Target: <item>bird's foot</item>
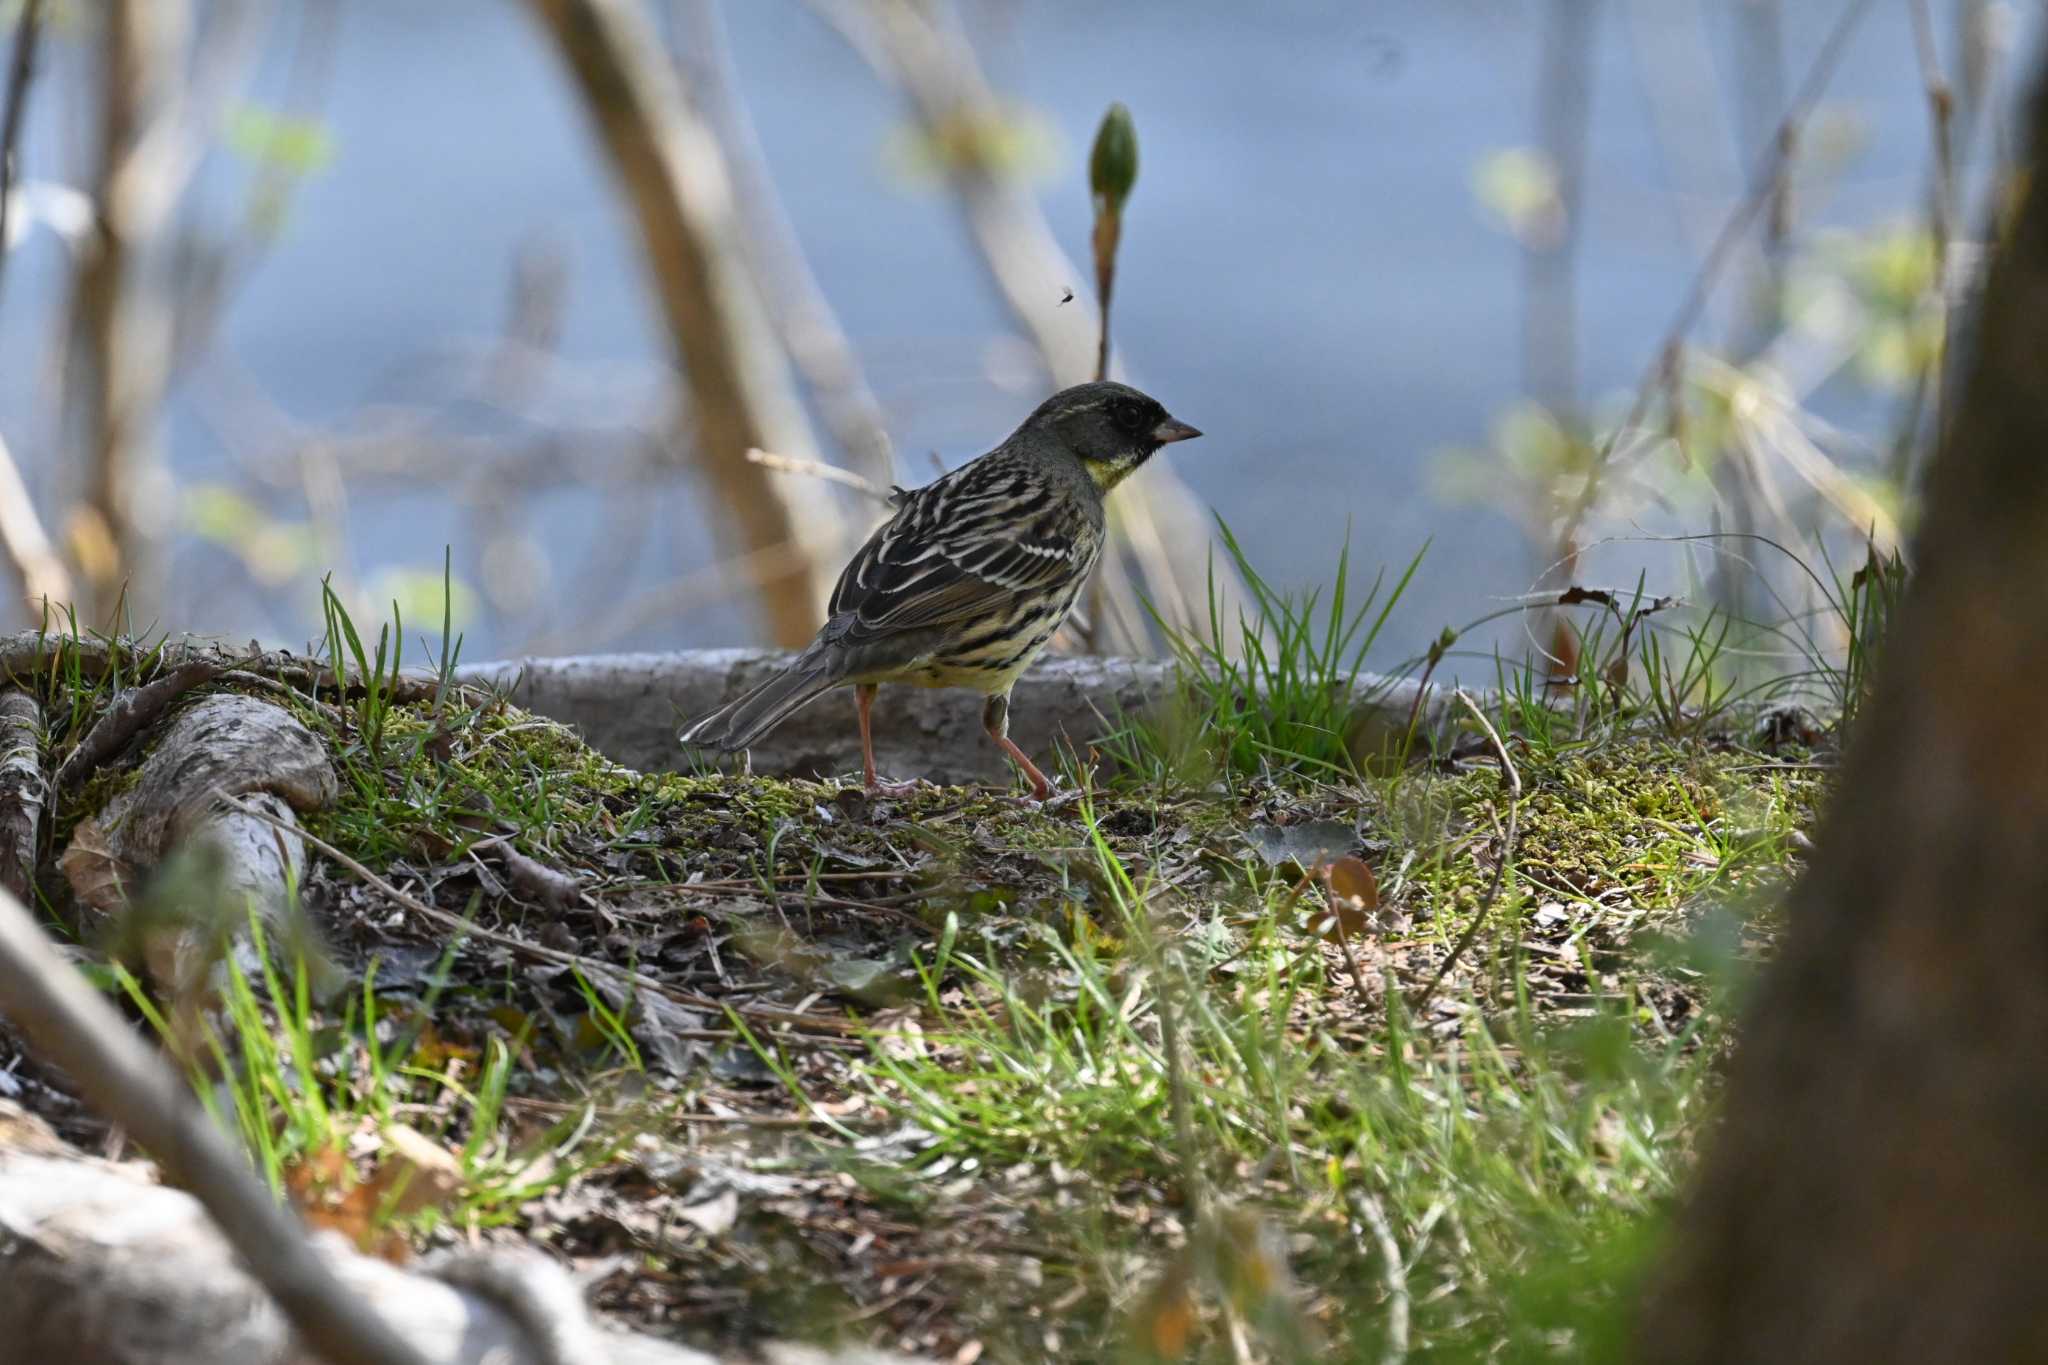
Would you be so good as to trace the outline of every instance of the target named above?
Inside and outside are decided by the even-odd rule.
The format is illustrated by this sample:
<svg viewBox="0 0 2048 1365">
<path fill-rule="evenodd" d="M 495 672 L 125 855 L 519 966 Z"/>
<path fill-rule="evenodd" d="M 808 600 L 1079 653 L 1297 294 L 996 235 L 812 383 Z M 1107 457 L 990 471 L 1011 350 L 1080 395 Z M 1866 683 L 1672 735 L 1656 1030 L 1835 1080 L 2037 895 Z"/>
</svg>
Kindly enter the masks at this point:
<svg viewBox="0 0 2048 1365">
<path fill-rule="evenodd" d="M 999 795 L 998 799 L 1007 801 L 1021 808 L 1044 813 L 1055 813 L 1072 807 L 1079 801 L 1084 792 L 1079 788 L 1063 788 L 1050 782 L 1044 787 L 1025 792 L 1013 791 Z"/>
<path fill-rule="evenodd" d="M 1029 798 L 1031 804 L 1042 813 L 1054 813 L 1077 806 L 1083 794 L 1083 790 L 1077 786 L 1060 790 L 1052 790 L 1044 798 L 1037 797 Z"/>
<path fill-rule="evenodd" d="M 930 784 L 920 780 L 892 783 L 875 778 L 865 782 L 863 788 L 865 795 L 871 799 L 886 798 L 898 799 L 911 796 Z"/>
</svg>

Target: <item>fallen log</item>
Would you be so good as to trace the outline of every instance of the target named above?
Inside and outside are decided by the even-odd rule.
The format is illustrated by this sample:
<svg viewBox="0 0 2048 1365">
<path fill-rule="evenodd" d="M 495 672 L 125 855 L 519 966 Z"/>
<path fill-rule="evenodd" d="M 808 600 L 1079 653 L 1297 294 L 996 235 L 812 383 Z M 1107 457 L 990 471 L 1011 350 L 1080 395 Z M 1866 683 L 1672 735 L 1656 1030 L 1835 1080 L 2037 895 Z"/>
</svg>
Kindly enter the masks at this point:
<svg viewBox="0 0 2048 1365">
<path fill-rule="evenodd" d="M 44 725 L 42 709 L 35 696 L 12 687 L 0 692 L 0 886 L 19 899 L 31 900 L 41 839 L 41 822 L 49 795 L 50 781 L 43 761 Z"/>
<path fill-rule="evenodd" d="M 504 692 L 514 704 L 577 729 L 587 743 L 620 764 L 642 771 L 689 771 L 693 756 L 675 741 L 680 727 L 770 676 L 793 656 L 754 648 L 563 658 L 531 658 L 474 664 L 457 669 L 458 680 Z M 1011 700 L 1011 737 L 1037 759 L 1051 759 L 1061 743 L 1081 752 L 1115 728 L 1119 717 L 1146 714 L 1173 704 L 1179 682 L 1171 661 L 1068 655 L 1042 660 L 1020 677 Z M 979 699 L 959 691 L 887 686 L 876 701 L 874 719 L 878 763 L 892 775 L 952 783 L 1007 781 L 1007 762 L 982 731 Z M 755 771 L 785 776 L 819 777 L 859 770 L 860 752 L 851 696 L 828 696 L 792 716 L 750 751 Z M 1416 681 L 1361 672 L 1349 682 L 1355 729 L 1398 736 L 1405 729 L 1419 691 Z M 1429 687 L 1417 722 L 1420 732 L 1433 732 L 1447 717 L 1447 693 Z"/>
<path fill-rule="evenodd" d="M 220 798 L 239 797 L 289 829 L 298 813 L 320 808 L 333 799 L 338 786 L 324 745 L 288 711 L 263 699 L 219 692 L 200 699 L 165 723 L 132 788 L 117 794 L 77 826 L 60 862 L 81 902 L 105 914 L 119 913 L 142 877 L 179 850 L 205 851 L 218 871 L 219 904 L 237 907 L 253 905 L 274 925 L 282 924 L 292 887 L 304 877 L 305 849 L 298 839 Z"/>
<path fill-rule="evenodd" d="M 88 1360 L 107 1365 L 321 1365 L 193 1196 L 152 1182 L 146 1166 L 0 1149 L 0 1363 Z M 363 1311 L 373 1312 L 430 1365 L 717 1365 L 713 1358 L 684 1347 L 592 1325 L 581 1307 L 581 1292 L 563 1271 L 534 1253 L 475 1254 L 407 1269 L 356 1253 L 336 1234 L 313 1242 L 320 1261 Z"/>
</svg>

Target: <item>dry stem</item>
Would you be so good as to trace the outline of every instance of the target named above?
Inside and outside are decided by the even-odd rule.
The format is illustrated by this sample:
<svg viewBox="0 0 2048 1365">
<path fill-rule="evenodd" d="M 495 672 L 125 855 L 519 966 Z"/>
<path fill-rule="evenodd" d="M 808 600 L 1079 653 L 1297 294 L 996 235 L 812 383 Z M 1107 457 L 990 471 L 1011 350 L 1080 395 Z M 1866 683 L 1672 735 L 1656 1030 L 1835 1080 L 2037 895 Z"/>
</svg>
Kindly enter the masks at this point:
<svg viewBox="0 0 2048 1365">
<path fill-rule="evenodd" d="M 1485 925 L 1500 895 L 1506 872 L 1515 852 L 1519 803 L 1522 792 L 1521 779 L 1498 732 L 1469 694 L 1459 688 L 1454 695 L 1469 711 L 1487 735 L 1502 766 L 1508 801 L 1505 831 L 1487 891 L 1466 929 L 1431 979 L 1413 998 L 1409 1004 L 1410 1014 L 1419 1015 L 1430 1002 L 1438 988 L 1460 960 Z"/>
</svg>

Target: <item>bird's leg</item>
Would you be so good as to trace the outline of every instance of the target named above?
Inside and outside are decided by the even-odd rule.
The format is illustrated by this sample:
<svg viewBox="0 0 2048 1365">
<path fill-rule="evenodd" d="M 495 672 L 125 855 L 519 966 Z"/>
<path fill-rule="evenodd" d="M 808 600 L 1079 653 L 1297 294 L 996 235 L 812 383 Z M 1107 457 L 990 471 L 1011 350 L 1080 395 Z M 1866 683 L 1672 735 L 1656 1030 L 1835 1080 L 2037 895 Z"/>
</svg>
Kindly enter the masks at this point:
<svg viewBox="0 0 2048 1365">
<path fill-rule="evenodd" d="M 1023 751 L 1008 736 L 1009 696 L 1006 692 L 988 697 L 984 712 L 984 726 L 991 739 L 1019 766 L 1034 788 L 1034 800 L 1043 803 L 1050 797 L 1051 785 L 1046 777 Z"/>
<path fill-rule="evenodd" d="M 864 789 L 870 797 L 880 796 L 901 797 L 916 791 L 917 784 L 913 782 L 897 784 L 884 783 L 879 780 L 874 759 L 871 729 L 870 710 L 878 690 L 878 684 L 856 684 L 855 689 L 864 767 Z"/>
</svg>

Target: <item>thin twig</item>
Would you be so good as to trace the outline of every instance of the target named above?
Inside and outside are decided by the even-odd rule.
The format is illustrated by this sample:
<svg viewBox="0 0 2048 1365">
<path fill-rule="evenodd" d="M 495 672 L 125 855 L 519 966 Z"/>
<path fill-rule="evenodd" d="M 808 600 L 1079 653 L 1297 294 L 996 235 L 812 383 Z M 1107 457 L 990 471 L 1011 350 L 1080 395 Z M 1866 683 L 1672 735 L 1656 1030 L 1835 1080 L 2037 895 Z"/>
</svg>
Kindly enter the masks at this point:
<svg viewBox="0 0 2048 1365">
<path fill-rule="evenodd" d="M 40 36 L 43 0 L 26 0 L 17 23 L 12 58 L 7 79 L 4 114 L 0 114 L 0 272 L 4 272 L 7 249 L 10 204 L 16 181 L 16 162 L 27 92 L 33 77 L 35 56 Z"/>
<path fill-rule="evenodd" d="M 1948 263 L 1955 216 L 1954 93 L 1942 71 L 1928 0 L 1913 0 L 1910 4 L 1916 47 L 1929 113 L 1934 157 L 1933 180 L 1929 195 L 1930 225 L 1934 255 L 1934 293 L 1940 301 L 1943 349 L 1928 371 L 1932 412 L 1931 429 L 1938 444 L 1943 429 L 1946 409 L 1945 378 L 1953 310 L 1949 306 Z"/>
<path fill-rule="evenodd" d="M 0 891 L 0 1011 L 41 1053 L 64 1069 L 97 1111 L 131 1135 L 178 1185 L 197 1196 L 250 1272 L 266 1289 L 305 1341 L 324 1361 L 360 1365 L 424 1365 L 424 1359 L 367 1304 L 344 1287 L 308 1242 L 304 1229 L 271 1195 L 196 1103 L 182 1080 L 134 1034 L 110 1003 L 58 954 L 18 899 Z"/>
<path fill-rule="evenodd" d="M 1399 1365 L 1408 1355 L 1410 1331 L 1410 1303 L 1403 1257 L 1378 1196 L 1363 1192 L 1356 1199 L 1356 1207 L 1370 1230 L 1384 1264 L 1383 1284 L 1388 1295 L 1386 1343 L 1381 1358 L 1383 1365 Z"/>
<path fill-rule="evenodd" d="M 858 355 L 803 254 L 801 243 L 778 194 L 735 73 L 718 0 L 686 0 L 667 9 L 672 19 L 680 13 L 688 34 L 677 45 L 699 105 L 723 147 L 734 183 L 737 210 L 746 228 L 743 243 L 782 341 L 815 398 L 819 413 L 855 467 L 867 475 L 870 485 L 891 483 L 897 478 L 895 452 L 882 407 L 865 378 Z"/>
<path fill-rule="evenodd" d="M 499 862 L 513 889 L 544 908 L 558 911 L 576 903 L 582 896 L 582 884 L 575 876 L 547 865 L 517 849 L 507 835 L 492 835 L 470 845 L 471 854 L 480 858 L 486 850 Z"/>
<path fill-rule="evenodd" d="M 1522 794 L 1522 782 L 1509 754 L 1496 729 L 1470 695 L 1461 688 L 1453 693 L 1478 722 L 1488 737 L 1502 766 L 1508 801 L 1505 832 L 1488 889 L 1465 930 L 1435 974 L 1409 1004 L 1410 1013 L 1419 1016 L 1484 926 L 1501 892 L 1507 868 L 1513 857 L 1517 838 L 1519 802 Z"/>
<path fill-rule="evenodd" d="M 772 470 L 814 478 L 851 489 L 867 497 L 885 503 L 891 502 L 891 494 L 860 474 L 814 459 L 781 455 L 757 448 L 749 448 L 746 452 L 747 461 Z"/>
<path fill-rule="evenodd" d="M 1369 1017 L 1373 1008 L 1373 1001 L 1362 970 L 1339 912 L 1333 908 L 1331 912 L 1331 924 L 1354 984 L 1354 989 L 1362 1007 Z"/>
<path fill-rule="evenodd" d="M 1703 311 L 1718 278 L 1755 219 L 1772 200 L 1779 177 L 1786 173 L 1797 145 L 1797 135 L 1817 105 L 1846 48 L 1847 42 L 1870 5 L 1870 0 L 1847 0 L 1790 108 L 1779 123 L 1747 193 L 1721 227 L 1655 353 L 1656 358 L 1638 386 L 1628 415 L 1608 436 L 1597 453 L 1595 469 L 1604 468 L 1623 436 L 1641 426 L 1666 369 L 1668 352 L 1680 347 Z M 1591 506 L 1599 480 L 1590 477 L 1567 523 L 1574 528 Z"/>
<path fill-rule="evenodd" d="M 576 970 L 593 979 L 607 978 L 645 989 L 682 1005 L 720 1012 L 728 1010 L 755 1021 L 784 1025 L 797 1030 L 842 1037 L 858 1032 L 858 1026 L 848 1022 L 763 1006 L 739 1006 L 680 989 L 647 974 L 569 952 L 551 948 L 490 929 L 406 893 L 330 843 L 223 793 L 217 798 L 222 804 L 293 834 L 402 907 L 443 926 L 536 960 Z"/>
<path fill-rule="evenodd" d="M 347 724 L 348 718 L 340 708 L 311 696 L 276 678 L 245 670 L 231 668 L 221 672 L 215 680 L 224 685 L 262 693 L 293 705 L 304 707 L 314 711 L 338 730 Z"/>
</svg>

